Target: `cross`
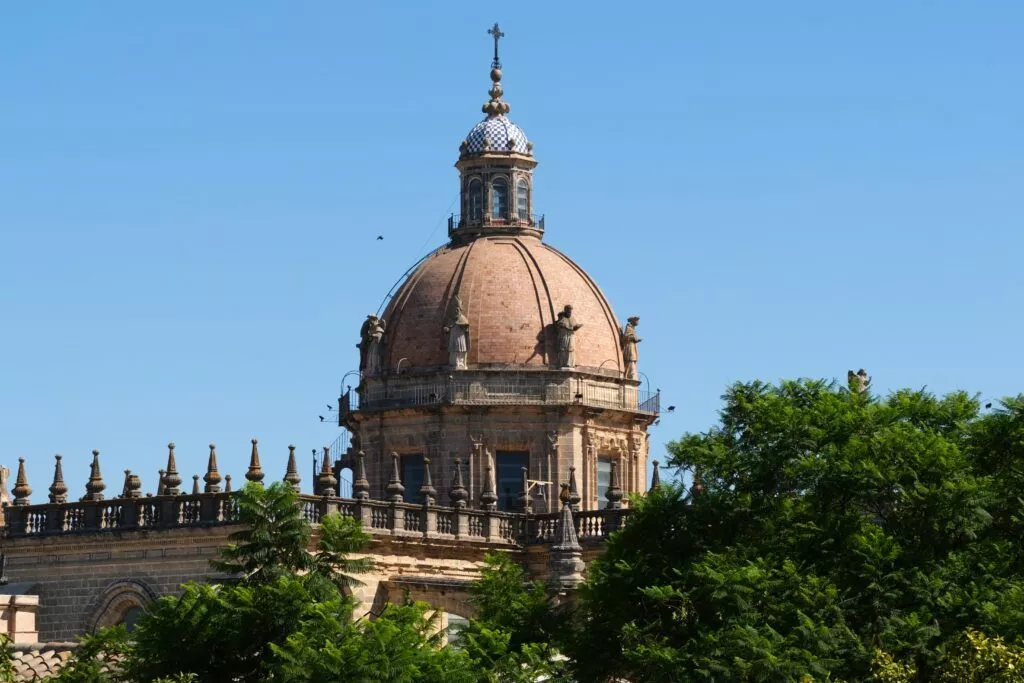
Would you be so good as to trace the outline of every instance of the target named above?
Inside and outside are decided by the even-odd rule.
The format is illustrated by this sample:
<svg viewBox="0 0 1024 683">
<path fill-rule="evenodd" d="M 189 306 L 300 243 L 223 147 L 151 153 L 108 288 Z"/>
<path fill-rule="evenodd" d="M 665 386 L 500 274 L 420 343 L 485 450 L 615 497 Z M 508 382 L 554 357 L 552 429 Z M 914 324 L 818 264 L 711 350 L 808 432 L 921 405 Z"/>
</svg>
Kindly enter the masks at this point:
<svg viewBox="0 0 1024 683">
<path fill-rule="evenodd" d="M 497 21 L 492 28 L 488 29 L 487 33 L 493 36 L 494 42 L 494 57 L 492 65 L 495 69 L 501 66 L 498 54 L 498 46 L 500 38 L 504 37 L 505 35 L 500 29 Z"/>
</svg>

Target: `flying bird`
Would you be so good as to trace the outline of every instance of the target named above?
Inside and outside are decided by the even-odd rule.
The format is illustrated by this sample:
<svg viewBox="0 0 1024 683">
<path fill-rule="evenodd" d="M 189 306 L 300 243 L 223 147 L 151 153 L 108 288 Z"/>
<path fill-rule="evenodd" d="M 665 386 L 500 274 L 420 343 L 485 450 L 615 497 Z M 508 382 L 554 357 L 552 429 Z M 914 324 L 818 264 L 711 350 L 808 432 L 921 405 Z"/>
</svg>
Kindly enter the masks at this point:
<svg viewBox="0 0 1024 683">
<path fill-rule="evenodd" d="M 384 239 L 383 235 L 378 235 L 376 239 L 379 241 L 383 240 Z"/>
<path fill-rule="evenodd" d="M 327 407 L 329 410 L 333 410 L 332 405 L 331 407 L 328 403 Z"/>
<path fill-rule="evenodd" d="M 318 416 L 321 422 L 323 422 L 325 418 L 322 416 Z"/>
<path fill-rule="evenodd" d="M 990 403 L 986 403 L 984 407 L 989 410 L 992 406 L 992 402 L 988 402 Z"/>
</svg>

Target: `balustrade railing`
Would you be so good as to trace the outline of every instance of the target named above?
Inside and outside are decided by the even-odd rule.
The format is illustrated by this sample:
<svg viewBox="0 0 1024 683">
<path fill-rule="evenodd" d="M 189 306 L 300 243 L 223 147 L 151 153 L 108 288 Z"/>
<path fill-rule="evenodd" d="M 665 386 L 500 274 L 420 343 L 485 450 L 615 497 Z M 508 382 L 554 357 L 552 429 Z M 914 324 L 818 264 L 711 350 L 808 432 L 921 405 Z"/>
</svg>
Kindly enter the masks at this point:
<svg viewBox="0 0 1024 683">
<path fill-rule="evenodd" d="M 315 525 L 332 513 L 359 520 L 364 529 L 372 535 L 418 536 L 425 538 L 445 537 L 506 545 L 521 545 L 531 543 L 549 543 L 557 537 L 559 515 L 554 513 L 535 515 L 372 500 L 364 501 L 342 498 L 300 495 L 298 503 L 303 518 Z M 9 506 L 4 510 L 8 535 L 12 538 L 98 533 L 116 531 L 153 530 L 237 524 L 237 498 L 231 492 L 172 496 L 156 496 L 22 506 Z M 574 513 L 576 531 L 581 541 L 601 540 L 626 523 L 628 510 L 597 510 Z"/>
</svg>

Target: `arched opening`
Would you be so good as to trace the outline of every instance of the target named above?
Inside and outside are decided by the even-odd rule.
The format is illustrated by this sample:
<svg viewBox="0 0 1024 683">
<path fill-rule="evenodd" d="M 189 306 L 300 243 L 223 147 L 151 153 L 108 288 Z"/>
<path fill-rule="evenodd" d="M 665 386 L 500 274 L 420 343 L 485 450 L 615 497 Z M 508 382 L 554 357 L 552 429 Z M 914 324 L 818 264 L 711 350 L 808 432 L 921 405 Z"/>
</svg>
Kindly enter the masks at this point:
<svg viewBox="0 0 1024 683">
<path fill-rule="evenodd" d="M 469 625 L 469 619 L 460 615 L 448 612 L 446 615 L 447 624 L 445 628 L 445 639 L 448 646 L 458 649 L 462 646 L 462 638 L 461 634 Z"/>
<path fill-rule="evenodd" d="M 120 623 L 123 624 L 128 632 L 132 632 L 135 628 L 139 620 L 143 614 L 143 607 L 136 605 L 134 605 L 125 610 L 121 617 Z"/>
<path fill-rule="evenodd" d="M 478 179 L 474 179 L 469 182 L 468 201 L 468 209 L 471 220 L 477 221 L 482 219 L 484 202 L 483 197 L 483 183 Z"/>
<path fill-rule="evenodd" d="M 505 219 L 509 218 L 509 196 L 508 185 L 505 179 L 501 178 L 495 178 L 491 184 L 491 217 Z"/>
<path fill-rule="evenodd" d="M 348 467 L 344 467 L 339 470 L 338 476 L 339 484 L 339 495 L 344 498 L 351 498 L 353 491 L 353 470 Z"/>
<path fill-rule="evenodd" d="M 88 622 L 88 630 L 92 632 L 110 626 L 124 624 L 128 630 L 132 630 L 144 612 L 146 605 L 156 599 L 155 593 L 142 581 L 135 579 L 122 579 L 109 585 L 97 601 Z"/>
<path fill-rule="evenodd" d="M 529 216 L 529 191 L 527 182 L 524 180 L 519 180 L 517 184 L 517 214 L 520 220 L 528 220 Z"/>
</svg>

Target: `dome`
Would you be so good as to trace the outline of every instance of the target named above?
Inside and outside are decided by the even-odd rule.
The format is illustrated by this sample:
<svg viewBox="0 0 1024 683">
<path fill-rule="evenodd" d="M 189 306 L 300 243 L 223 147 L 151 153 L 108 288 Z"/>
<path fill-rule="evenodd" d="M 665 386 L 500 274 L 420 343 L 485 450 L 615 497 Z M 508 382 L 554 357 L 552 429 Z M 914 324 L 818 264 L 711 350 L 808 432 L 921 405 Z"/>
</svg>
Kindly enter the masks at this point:
<svg viewBox="0 0 1024 683">
<path fill-rule="evenodd" d="M 554 334 L 548 332 L 566 304 L 573 305 L 573 318 L 583 325 L 574 336 L 575 368 L 621 372 L 624 368 L 620 346 L 620 330 L 614 312 L 596 283 L 570 258 L 529 235 L 482 237 L 461 245 L 447 245 L 425 259 L 408 277 L 391 300 L 383 317 L 387 326 L 383 367 L 394 371 L 401 360 L 403 369 L 449 367 L 444 328 L 451 300 L 457 293 L 469 325 L 470 348 L 468 355 L 469 368 L 497 368 L 512 365 L 545 368 L 553 362 Z"/>
<path fill-rule="evenodd" d="M 523 130 L 513 122 L 505 115 L 487 117 L 474 126 L 465 138 L 465 154 L 477 154 L 487 151 L 510 151 L 525 154 L 531 154 L 531 146 Z"/>
</svg>

